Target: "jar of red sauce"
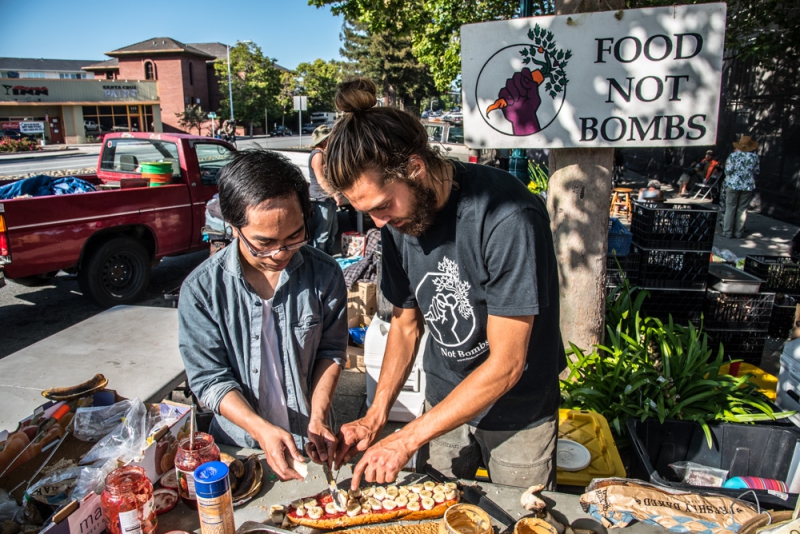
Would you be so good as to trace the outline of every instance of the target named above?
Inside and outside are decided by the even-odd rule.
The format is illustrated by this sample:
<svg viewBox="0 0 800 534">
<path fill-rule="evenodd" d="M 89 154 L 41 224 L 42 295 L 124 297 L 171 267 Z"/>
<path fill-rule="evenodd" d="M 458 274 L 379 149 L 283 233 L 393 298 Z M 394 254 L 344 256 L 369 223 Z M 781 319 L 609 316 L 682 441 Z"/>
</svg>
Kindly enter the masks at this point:
<svg viewBox="0 0 800 534">
<path fill-rule="evenodd" d="M 108 474 L 105 480 L 105 486 L 101 496 L 101 507 L 108 532 L 112 534 L 156 534 L 157 520 L 153 497 L 153 487 L 143 468 L 136 466 L 126 466 L 117 469 Z"/>
<path fill-rule="evenodd" d="M 178 491 L 182 501 L 191 508 L 197 510 L 197 505 L 193 473 L 201 464 L 220 460 L 220 451 L 212 436 L 206 433 L 195 432 L 193 443 L 190 437 L 185 438 L 179 442 L 178 448 L 175 459 L 175 467 L 178 480 Z"/>
</svg>

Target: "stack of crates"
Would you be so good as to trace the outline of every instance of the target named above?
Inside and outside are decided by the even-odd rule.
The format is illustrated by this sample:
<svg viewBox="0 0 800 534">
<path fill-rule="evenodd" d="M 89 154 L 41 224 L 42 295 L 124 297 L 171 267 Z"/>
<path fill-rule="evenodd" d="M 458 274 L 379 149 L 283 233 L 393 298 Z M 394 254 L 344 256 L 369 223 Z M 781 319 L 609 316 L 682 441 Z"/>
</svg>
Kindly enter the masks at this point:
<svg viewBox="0 0 800 534">
<path fill-rule="evenodd" d="M 632 239 L 631 253 L 638 256 L 637 285 L 648 290 L 651 296 L 643 302 L 643 310 L 646 314 L 667 321 L 670 314 L 676 322 L 699 324 L 704 302 L 710 258 L 718 212 L 715 207 L 693 204 L 670 204 L 638 201 L 633 204 L 631 225 Z"/>
<path fill-rule="evenodd" d="M 704 319 L 705 330 L 710 338 L 711 345 L 714 351 L 712 355 L 715 357 L 721 343 L 724 347 L 725 359 L 737 359 L 757 366 L 760 365 L 767 336 L 776 293 L 756 293 L 752 294 L 726 293 L 708 289 L 705 300 Z"/>
<path fill-rule="evenodd" d="M 794 326 L 796 305 L 800 300 L 800 265 L 789 257 L 781 256 L 747 256 L 745 260 L 744 271 L 764 280 L 761 286 L 761 291 L 776 294 L 773 306 L 771 319 L 768 326 L 768 336 L 786 339 Z"/>
</svg>

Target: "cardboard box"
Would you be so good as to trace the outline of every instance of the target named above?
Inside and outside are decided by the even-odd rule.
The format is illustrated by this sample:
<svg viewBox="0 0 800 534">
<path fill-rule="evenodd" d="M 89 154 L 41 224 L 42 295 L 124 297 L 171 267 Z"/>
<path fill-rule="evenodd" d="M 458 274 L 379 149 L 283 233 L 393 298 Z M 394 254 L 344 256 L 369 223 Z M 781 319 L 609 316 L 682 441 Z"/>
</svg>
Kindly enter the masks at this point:
<svg viewBox="0 0 800 534">
<path fill-rule="evenodd" d="M 366 247 L 366 237 L 365 235 L 355 231 L 349 231 L 343 233 L 341 237 L 341 253 L 342 257 L 360 256 L 364 255 Z"/>
<path fill-rule="evenodd" d="M 361 347 L 357 347 L 352 345 L 348 345 L 347 350 L 347 354 L 346 369 L 356 369 L 362 372 L 366 372 L 366 369 L 364 361 L 364 349 Z"/>
<path fill-rule="evenodd" d="M 191 406 L 164 401 L 158 404 L 147 405 L 150 409 L 158 408 L 163 413 L 171 407 L 176 407 L 181 414 L 180 418 L 167 428 L 162 429 L 144 451 L 141 460 L 132 464 L 144 468 L 151 482 L 155 482 L 166 472 L 174 467 L 174 459 L 179 439 L 188 436 L 190 425 Z M 92 493 L 79 502 L 72 503 L 58 513 L 53 520 L 59 519 L 42 532 L 50 534 L 98 534 L 105 530 L 105 525 L 100 508 L 100 496 Z M 64 459 L 69 459 L 78 462 L 95 444 L 81 441 L 70 434 L 47 465 L 52 465 Z M 49 448 L 3 477 L 3 486 L 14 487 L 20 482 L 31 477 L 50 453 Z M 119 396 L 112 390 L 105 390 L 94 395 L 98 399 L 104 394 L 103 401 L 95 405 L 108 405 L 125 399 Z M 41 412 L 51 410 L 61 404 L 50 401 L 35 409 L 33 416 Z M 13 495 L 16 499 L 22 489 L 17 489 Z"/>
<path fill-rule="evenodd" d="M 355 289 L 348 291 L 347 305 L 348 323 L 348 328 L 354 328 L 362 325 L 368 326 L 377 310 L 377 286 L 373 283 L 360 281 L 356 283 Z"/>
</svg>

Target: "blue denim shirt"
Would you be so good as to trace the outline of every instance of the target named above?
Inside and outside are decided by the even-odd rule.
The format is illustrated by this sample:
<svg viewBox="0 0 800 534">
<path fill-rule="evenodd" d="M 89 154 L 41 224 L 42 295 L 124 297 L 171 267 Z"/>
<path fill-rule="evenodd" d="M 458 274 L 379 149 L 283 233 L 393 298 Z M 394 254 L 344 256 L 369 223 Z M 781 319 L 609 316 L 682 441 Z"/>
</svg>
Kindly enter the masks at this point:
<svg viewBox="0 0 800 534">
<path fill-rule="evenodd" d="M 205 261 L 187 277 L 182 286 L 179 299 L 179 346 L 191 389 L 203 403 L 216 414 L 210 431 L 219 442 L 246 447 L 259 447 L 258 443 L 244 430 L 219 414 L 219 406 L 224 396 L 233 389 L 239 390 L 257 412 L 261 366 L 261 342 L 263 302 L 244 276 L 240 262 L 238 240 L 234 240 L 229 246 Z M 319 359 L 331 359 L 344 367 L 348 334 L 346 310 L 347 292 L 341 269 L 329 255 L 305 245 L 295 254 L 279 277 L 272 304 L 276 319 L 279 348 L 283 358 L 285 391 L 290 427 L 298 449 L 303 451 L 310 412 L 311 384 L 314 363 Z"/>
</svg>

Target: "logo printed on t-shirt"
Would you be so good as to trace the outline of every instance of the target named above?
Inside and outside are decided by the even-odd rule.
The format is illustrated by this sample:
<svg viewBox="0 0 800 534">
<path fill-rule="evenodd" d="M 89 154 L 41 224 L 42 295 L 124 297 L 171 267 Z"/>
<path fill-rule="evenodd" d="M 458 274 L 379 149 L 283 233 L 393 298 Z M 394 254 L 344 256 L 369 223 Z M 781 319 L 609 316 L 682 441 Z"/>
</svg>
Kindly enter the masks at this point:
<svg viewBox="0 0 800 534">
<path fill-rule="evenodd" d="M 469 282 L 459 280 L 459 266 L 445 256 L 442 261 L 438 263 L 438 272 L 428 272 L 421 280 L 416 290 L 417 295 L 433 295 L 428 310 L 423 310 L 424 318 L 433 338 L 442 345 L 450 347 L 460 346 L 468 340 L 474 331 L 475 327 L 475 318 L 468 294 L 471 287 Z"/>
</svg>

